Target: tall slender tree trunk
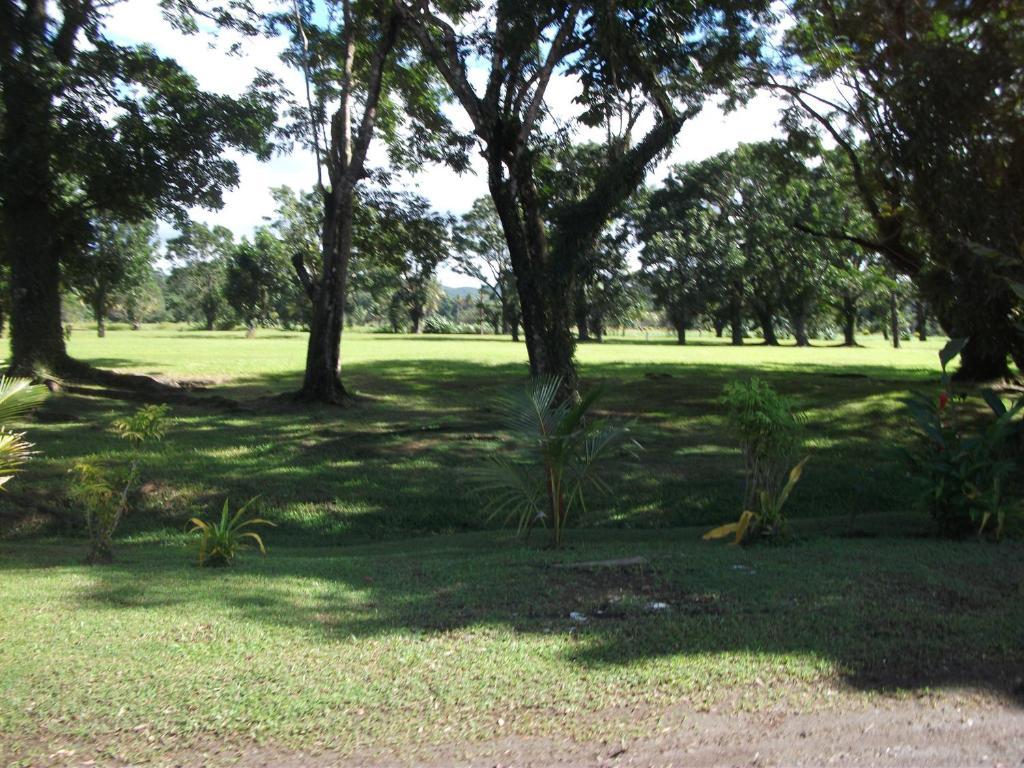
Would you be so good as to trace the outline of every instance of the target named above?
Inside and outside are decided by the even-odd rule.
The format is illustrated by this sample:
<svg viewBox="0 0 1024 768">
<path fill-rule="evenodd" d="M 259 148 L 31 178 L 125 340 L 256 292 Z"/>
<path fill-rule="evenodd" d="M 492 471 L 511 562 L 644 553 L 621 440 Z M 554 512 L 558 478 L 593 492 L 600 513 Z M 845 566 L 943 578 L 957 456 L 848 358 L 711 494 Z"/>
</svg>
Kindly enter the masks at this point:
<svg viewBox="0 0 1024 768">
<path fill-rule="evenodd" d="M 340 348 L 344 319 L 344 303 L 352 241 L 351 225 L 354 207 L 354 190 L 351 184 L 345 179 L 327 197 L 322 242 L 322 273 L 316 287 L 313 299 L 313 313 L 308 340 L 305 374 L 299 398 L 329 403 L 340 403 L 347 394 L 340 377 Z"/>
<path fill-rule="evenodd" d="M 733 280 L 730 293 L 730 314 L 731 344 L 735 346 L 740 346 L 744 343 L 742 309 L 743 311 L 743 283 L 741 278 L 737 278 Z"/>
<path fill-rule="evenodd" d="M 97 326 L 97 336 L 103 339 L 106 335 L 106 312 L 102 309 L 97 309 L 95 315 Z"/>
<path fill-rule="evenodd" d="M 724 334 L 725 322 L 723 318 L 717 315 L 714 319 L 714 330 L 716 338 L 723 338 Z"/>
<path fill-rule="evenodd" d="M 919 340 L 923 342 L 928 340 L 927 323 L 927 312 L 926 305 L 923 299 L 919 299 L 915 302 L 916 324 L 916 330 Z"/>
<path fill-rule="evenodd" d="M 893 348 L 897 349 L 901 347 L 900 332 L 900 328 L 897 293 L 891 290 L 889 300 L 889 316 L 890 331 Z"/>
</svg>

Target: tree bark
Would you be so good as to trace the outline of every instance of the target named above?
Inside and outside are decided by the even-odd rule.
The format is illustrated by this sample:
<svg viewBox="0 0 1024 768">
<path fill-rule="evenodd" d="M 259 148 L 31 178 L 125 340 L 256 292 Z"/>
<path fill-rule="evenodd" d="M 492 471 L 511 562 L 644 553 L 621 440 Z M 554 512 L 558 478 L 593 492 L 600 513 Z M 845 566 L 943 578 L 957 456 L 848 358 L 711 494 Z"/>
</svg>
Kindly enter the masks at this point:
<svg viewBox="0 0 1024 768">
<path fill-rule="evenodd" d="M 5 248 L 10 265 L 11 320 L 11 355 L 9 369 L 12 374 L 31 377 L 41 371 L 60 372 L 68 361 L 61 319 L 60 286 L 61 239 L 59 222 L 51 207 L 56 193 L 51 159 L 54 153 L 52 130 L 53 119 L 51 95 L 33 72 L 14 71 L 6 67 L 3 76 L 4 113 L 0 151 L 0 210 L 7 239 Z"/>
<path fill-rule="evenodd" d="M 895 291 L 891 291 L 889 299 L 889 316 L 890 331 L 893 348 L 897 349 L 901 347 L 900 332 L 900 328 L 897 295 Z"/>
<path fill-rule="evenodd" d="M 842 305 L 841 314 L 843 323 L 844 341 L 844 346 L 852 347 L 857 345 L 856 338 L 856 325 L 857 313 L 856 302 L 852 297 L 844 296 Z"/>
<path fill-rule="evenodd" d="M 675 321 L 674 326 L 677 337 L 677 344 L 684 345 L 687 343 L 686 332 L 686 321 Z"/>
<path fill-rule="evenodd" d="M 779 342 L 775 332 L 774 321 L 774 314 L 769 310 L 765 309 L 755 310 L 762 330 L 762 334 L 765 345 L 774 346 L 778 346 Z"/>
<path fill-rule="evenodd" d="M 216 313 L 208 311 L 204 313 L 205 315 L 205 331 L 213 331 L 215 327 Z"/>
<path fill-rule="evenodd" d="M 805 308 L 800 308 L 791 315 L 796 346 L 801 347 L 806 347 L 810 346 L 810 342 L 806 327 L 807 320 Z"/>
<path fill-rule="evenodd" d="M 342 182 L 327 197 L 322 242 L 322 273 L 315 289 L 303 384 L 299 394 L 300 399 L 336 404 L 342 402 L 347 394 L 340 377 L 340 348 L 344 319 L 344 304 L 349 260 L 352 244 L 351 226 L 354 207 L 354 188 L 346 182 Z"/>
<path fill-rule="evenodd" d="M 577 339 L 581 342 L 590 341 L 589 323 L 588 314 L 584 304 L 577 302 L 577 307 L 575 313 L 577 332 Z"/>
<path fill-rule="evenodd" d="M 927 341 L 928 337 L 927 328 L 927 314 L 925 302 L 919 298 L 915 303 L 916 321 L 916 331 L 920 341 Z"/>
<path fill-rule="evenodd" d="M 743 305 L 743 283 L 741 278 L 737 278 L 733 281 L 730 293 L 730 312 L 731 344 L 735 346 L 740 346 L 744 344 L 742 315 Z"/>
</svg>

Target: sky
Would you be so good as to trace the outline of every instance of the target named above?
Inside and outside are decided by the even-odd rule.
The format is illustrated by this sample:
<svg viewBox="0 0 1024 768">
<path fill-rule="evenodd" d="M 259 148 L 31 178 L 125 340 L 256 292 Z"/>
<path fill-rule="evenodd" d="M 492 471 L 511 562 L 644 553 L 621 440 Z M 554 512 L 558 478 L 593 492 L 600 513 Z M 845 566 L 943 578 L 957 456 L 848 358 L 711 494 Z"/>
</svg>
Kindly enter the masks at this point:
<svg viewBox="0 0 1024 768">
<path fill-rule="evenodd" d="M 195 77 L 204 90 L 237 95 L 245 89 L 258 69 L 274 72 L 294 94 L 302 94 L 302 74 L 283 65 L 278 58 L 283 45 L 278 39 L 248 38 L 243 41 L 241 55 L 229 55 L 226 50 L 232 40 L 221 34 L 215 47 L 211 35 L 183 36 L 164 20 L 154 0 L 128 0 L 111 8 L 106 26 L 111 38 L 122 43 L 149 43 L 162 55 L 174 58 Z M 249 155 L 232 154 L 240 169 L 240 186 L 224 193 L 225 207 L 219 211 L 193 210 L 193 219 L 226 226 L 240 237 L 268 221 L 275 211 L 270 188 L 285 185 L 297 190 L 309 189 L 317 177 L 313 154 L 298 147 L 262 162 Z M 769 95 L 759 96 L 740 109 L 728 114 L 712 104 L 685 124 L 669 156 L 649 173 L 648 183 L 656 184 L 674 164 L 700 160 L 747 142 L 766 140 L 781 135 L 777 125 L 780 103 Z M 468 210 L 474 200 L 488 193 L 481 158 L 474 156 L 474 172 L 460 176 L 444 166 L 431 166 L 414 175 L 401 177 L 400 183 L 426 197 L 437 210 L 458 215 Z M 580 88 L 570 78 L 553 78 L 548 90 L 547 107 L 562 121 L 572 116 L 577 109 L 571 100 Z M 443 267 L 438 275 L 442 283 L 450 286 L 473 285 L 477 282 Z M 450 113 L 456 124 L 465 127 L 465 120 L 455 105 Z M 165 238 L 174 234 L 169 225 L 163 225 L 160 233 Z"/>
</svg>

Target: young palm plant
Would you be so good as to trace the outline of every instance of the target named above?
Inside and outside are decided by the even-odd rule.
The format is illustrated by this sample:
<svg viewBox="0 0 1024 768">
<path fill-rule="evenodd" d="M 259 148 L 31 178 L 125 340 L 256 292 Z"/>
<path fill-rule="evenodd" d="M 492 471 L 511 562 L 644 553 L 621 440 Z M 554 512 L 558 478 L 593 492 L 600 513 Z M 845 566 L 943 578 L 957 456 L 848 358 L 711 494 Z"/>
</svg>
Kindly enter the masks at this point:
<svg viewBox="0 0 1024 768">
<path fill-rule="evenodd" d="M 512 452 L 495 454 L 486 465 L 472 470 L 472 481 L 493 515 L 505 515 L 522 533 L 536 524 L 551 525 L 553 547 L 561 547 L 566 522 L 577 510 L 586 511 L 586 494 L 592 491 L 608 493 L 609 487 L 594 471 L 595 465 L 620 444 L 630 451 L 640 447 L 635 441 L 626 442 L 627 428 L 591 417 L 590 410 L 602 391 L 595 389 L 576 400 L 559 398 L 563 383 L 560 377 L 540 377 L 531 381 L 523 391 L 500 401 L 499 408 L 507 423 L 507 430 L 513 441 Z"/>
<path fill-rule="evenodd" d="M 244 518 L 249 506 L 255 501 L 255 497 L 244 504 L 232 515 L 230 511 L 229 501 L 225 499 L 219 521 L 205 521 L 199 518 L 191 518 L 189 532 L 200 534 L 200 544 L 198 562 L 199 566 L 227 566 L 232 563 L 239 549 L 250 541 L 254 542 L 262 554 L 266 555 L 266 549 L 261 536 L 257 532 L 244 530 L 255 525 L 275 526 L 272 522 L 261 518 Z"/>
<path fill-rule="evenodd" d="M 7 425 L 12 421 L 39 405 L 47 397 L 47 391 L 44 387 L 32 384 L 30 380 L 21 378 L 0 377 L 0 491 L 10 481 L 32 455 L 32 444 L 25 440 L 25 433 L 11 431 Z"/>
</svg>

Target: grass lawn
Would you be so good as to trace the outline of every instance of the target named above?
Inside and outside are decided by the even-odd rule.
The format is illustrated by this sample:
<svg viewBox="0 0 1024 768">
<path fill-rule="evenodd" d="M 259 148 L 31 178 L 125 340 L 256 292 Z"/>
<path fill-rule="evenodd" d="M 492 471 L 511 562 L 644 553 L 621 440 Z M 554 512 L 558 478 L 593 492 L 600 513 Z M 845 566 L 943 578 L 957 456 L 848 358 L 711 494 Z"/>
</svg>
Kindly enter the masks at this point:
<svg viewBox="0 0 1024 768">
<path fill-rule="evenodd" d="M 614 493 L 568 534 L 569 548 L 558 552 L 518 540 L 484 515 L 461 475 L 498 440 L 491 402 L 524 377 L 524 346 L 494 337 L 411 337 L 349 332 L 344 343 L 345 379 L 363 398 L 348 409 L 303 409 L 275 396 L 295 386 L 304 353 L 303 335 L 267 331 L 257 337 L 167 329 L 111 332 L 104 340 L 76 330 L 71 353 L 103 366 L 208 382 L 214 391 L 238 401 L 237 409 L 177 406 L 172 433 L 143 460 L 144 491 L 137 511 L 124 522 L 115 566 L 86 568 L 78 515 L 64 500 L 68 469 L 78 459 L 123 460 L 123 448 L 106 426 L 135 405 L 86 393 L 54 396 L 27 426 L 42 454 L 13 482 L 0 515 L 0 762 L 30 765 L 88 760 L 163 763 L 190 747 L 211 752 L 203 764 L 229 763 L 233 748 L 254 743 L 289 749 L 361 750 L 552 732 L 578 739 L 655 730 L 669 705 L 719 712 L 853 708 L 884 698 L 956 691 L 969 698 L 1024 695 L 1024 547 L 1019 541 L 950 543 L 930 538 L 899 455 L 910 435 L 899 397 L 936 379 L 938 341 L 892 350 L 873 338 L 862 349 L 730 347 L 706 338 L 681 349 L 666 339 L 614 339 L 578 350 L 585 385 L 605 384 L 602 410 L 630 421 L 645 452 L 608 467 Z M 756 374 L 797 399 L 808 416 L 811 462 L 791 501 L 796 539 L 788 545 L 742 549 L 699 541 L 702 529 L 736 516 L 743 485 L 741 460 L 714 401 L 726 381 Z M 268 533 L 269 557 L 250 554 L 231 570 L 199 570 L 181 527 L 190 515 L 258 494 L 263 513 L 281 524 Z M 562 564 L 639 556 L 639 566 L 566 568 Z"/>
</svg>

